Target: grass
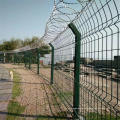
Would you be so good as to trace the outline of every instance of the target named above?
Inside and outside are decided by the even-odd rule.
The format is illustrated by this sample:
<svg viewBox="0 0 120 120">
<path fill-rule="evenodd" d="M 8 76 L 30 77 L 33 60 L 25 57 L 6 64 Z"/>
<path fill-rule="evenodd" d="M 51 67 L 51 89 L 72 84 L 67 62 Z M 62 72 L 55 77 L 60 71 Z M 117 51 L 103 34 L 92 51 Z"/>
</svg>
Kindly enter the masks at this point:
<svg viewBox="0 0 120 120">
<path fill-rule="evenodd" d="M 116 117 L 112 115 L 110 117 L 110 114 L 102 115 L 102 116 L 99 114 L 92 112 L 88 114 L 87 113 L 86 120 L 116 120 L 116 118 Z M 117 119 L 118 120 L 120 120 L 120 115 Z"/>
<path fill-rule="evenodd" d="M 16 115 L 23 113 L 25 109 L 25 107 L 20 105 L 18 102 L 12 100 L 12 102 L 11 100 L 8 106 L 8 113 L 7 120 L 18 120 L 19 118 L 20 117 Z M 24 120 L 24 118 L 22 119 Z"/>
<path fill-rule="evenodd" d="M 19 102 L 17 102 L 16 98 L 21 95 L 22 91 L 20 85 L 20 83 L 21 79 L 19 74 L 12 70 L 13 72 L 13 81 L 12 96 L 12 100 L 9 102 L 8 107 L 8 111 L 7 120 L 19 120 L 19 116 L 16 115 L 23 113 L 25 109 L 25 106 L 21 106 Z M 20 120 L 25 120 L 25 118 L 20 118 Z"/>
<path fill-rule="evenodd" d="M 72 96 L 72 92 L 59 92 L 57 94 L 52 94 L 53 97 L 53 105 L 58 105 L 57 101 L 56 100 L 57 100 L 57 98 L 60 99 L 61 103 L 58 103 L 61 104 L 62 102 L 66 101 L 66 100 L 68 97 L 71 97 Z M 64 97 L 66 97 L 64 98 Z M 65 99 L 65 98 L 67 98 Z"/>
<path fill-rule="evenodd" d="M 56 120 L 55 118 L 43 118 L 41 117 L 41 118 L 37 118 L 36 120 Z M 58 119 L 57 119 L 58 120 Z"/>
<path fill-rule="evenodd" d="M 66 101 L 65 98 L 67 99 L 67 98 L 72 97 L 72 92 L 69 91 L 69 92 L 60 92 L 57 95 L 60 98 L 61 101 L 63 101 L 63 102 Z M 64 97 L 66 97 L 64 98 Z"/>
<path fill-rule="evenodd" d="M 36 119 L 37 120 L 67 120 L 64 118 L 55 118 L 57 117 L 50 118 L 52 117 L 44 118 L 41 117 Z"/>
<path fill-rule="evenodd" d="M 20 96 L 22 90 L 21 90 L 20 86 L 20 82 L 21 78 L 20 78 L 19 74 L 14 71 L 13 72 L 13 83 L 12 96 L 13 100 L 14 99 L 18 96 Z"/>
</svg>

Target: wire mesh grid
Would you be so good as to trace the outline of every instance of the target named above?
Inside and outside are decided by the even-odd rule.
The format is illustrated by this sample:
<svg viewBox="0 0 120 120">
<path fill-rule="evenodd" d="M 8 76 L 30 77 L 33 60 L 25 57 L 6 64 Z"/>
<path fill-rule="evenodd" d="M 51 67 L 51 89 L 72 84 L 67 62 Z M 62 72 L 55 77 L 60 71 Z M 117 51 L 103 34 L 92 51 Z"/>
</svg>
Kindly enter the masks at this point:
<svg viewBox="0 0 120 120">
<path fill-rule="evenodd" d="M 119 8 L 119 1 L 115 0 L 107 0 L 103 1 L 97 0 L 93 0 L 82 10 L 80 14 L 76 16 L 75 20 L 73 20 L 74 25 L 76 26 L 78 30 L 81 34 L 81 50 L 80 57 L 81 55 L 80 62 L 80 84 L 80 98 L 79 115 L 78 115 L 81 120 L 81 116 L 86 119 L 111 119 L 109 120 L 116 119 L 120 120 L 120 93 L 119 86 L 120 88 L 119 79 L 120 81 L 119 74 L 119 45 L 120 47 L 119 41 L 119 37 L 120 33 L 119 29 L 120 25 L 119 20 L 120 13 Z M 74 36 L 68 27 L 67 29 L 60 34 L 51 42 L 55 49 L 55 64 L 54 81 L 56 85 L 60 88 L 62 92 L 71 92 L 73 97 L 73 86 L 71 87 L 71 83 L 73 85 L 74 75 L 74 67 L 72 68 L 67 64 L 74 65 L 74 60 L 75 52 L 74 54 L 75 48 L 74 50 L 75 45 Z M 70 101 L 70 105 L 73 105 L 73 100 L 69 97 Z"/>
</svg>

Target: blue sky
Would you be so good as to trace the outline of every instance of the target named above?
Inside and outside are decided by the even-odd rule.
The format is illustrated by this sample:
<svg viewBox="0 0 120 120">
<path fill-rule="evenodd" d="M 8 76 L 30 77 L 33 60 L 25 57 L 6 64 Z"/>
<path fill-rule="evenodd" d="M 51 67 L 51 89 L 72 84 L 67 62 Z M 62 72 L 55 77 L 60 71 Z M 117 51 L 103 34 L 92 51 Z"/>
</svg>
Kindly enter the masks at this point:
<svg viewBox="0 0 120 120">
<path fill-rule="evenodd" d="M 0 0 L 0 42 L 3 40 L 11 40 L 9 39 L 13 37 L 15 38 L 19 38 L 23 39 L 27 37 L 37 36 L 40 37 L 44 34 L 45 28 L 46 23 L 48 19 L 51 14 L 53 6 L 53 0 Z"/>
</svg>

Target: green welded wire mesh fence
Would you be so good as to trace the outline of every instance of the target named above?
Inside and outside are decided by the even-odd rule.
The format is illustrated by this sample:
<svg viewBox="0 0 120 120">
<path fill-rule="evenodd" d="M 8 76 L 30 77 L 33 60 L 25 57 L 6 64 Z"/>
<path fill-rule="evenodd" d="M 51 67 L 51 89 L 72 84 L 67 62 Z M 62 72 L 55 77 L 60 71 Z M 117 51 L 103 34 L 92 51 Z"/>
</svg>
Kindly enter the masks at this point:
<svg viewBox="0 0 120 120">
<path fill-rule="evenodd" d="M 84 8 L 83 8 L 81 12 L 72 22 L 74 24 L 81 35 L 81 43 L 80 50 L 81 48 L 80 57 L 80 74 L 79 76 L 80 82 L 78 82 L 80 88 L 79 92 L 79 108 L 73 108 L 75 103 L 73 99 L 75 95 L 74 88 L 75 82 L 75 73 L 76 69 L 74 65 L 76 56 L 75 52 L 76 46 L 79 44 L 74 40 L 76 39 L 70 28 L 68 28 L 62 32 L 53 39 L 52 38 L 51 43 L 54 47 L 55 51 L 54 50 L 55 56 L 54 55 L 55 64 L 54 79 L 54 83 L 62 92 L 62 99 L 65 99 L 65 103 L 69 106 L 69 108 L 75 109 L 79 109 L 79 114 L 76 116 L 80 119 L 85 118 L 83 119 L 97 120 L 108 119 L 112 120 L 113 119 L 120 120 L 120 93 L 119 86 L 120 88 L 119 79 L 120 81 L 119 74 L 119 37 L 120 33 L 119 29 L 120 25 L 119 20 L 120 13 L 119 8 L 119 2 L 116 0 L 108 0 L 104 1 L 96 0 L 97 1 L 92 1 Z"/>
</svg>

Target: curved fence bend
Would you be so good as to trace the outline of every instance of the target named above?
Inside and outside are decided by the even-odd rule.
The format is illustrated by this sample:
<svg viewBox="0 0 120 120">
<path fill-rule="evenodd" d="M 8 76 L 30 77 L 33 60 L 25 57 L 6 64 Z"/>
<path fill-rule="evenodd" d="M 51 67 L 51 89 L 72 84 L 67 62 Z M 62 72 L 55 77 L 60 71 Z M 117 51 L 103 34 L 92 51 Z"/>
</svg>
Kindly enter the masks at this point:
<svg viewBox="0 0 120 120">
<path fill-rule="evenodd" d="M 119 31 L 120 23 L 120 13 L 119 6 L 120 4 L 118 0 L 92 0 L 84 5 L 86 6 L 82 8 L 80 13 L 76 16 L 72 22 L 77 29 L 77 30 L 81 35 L 80 43 L 76 42 L 76 37 L 70 28 L 68 27 L 62 32 L 53 39 L 49 40 L 54 47 L 54 69 L 55 67 L 54 74 L 54 86 L 58 87 L 60 91 L 62 98 L 63 102 L 73 110 L 79 119 L 94 120 L 119 120 L 120 118 L 120 60 L 120 44 L 119 40 L 120 30 Z M 80 45 L 80 59 L 79 58 L 80 64 L 80 68 L 77 67 L 78 63 L 75 67 L 77 53 L 79 49 L 76 47 Z M 79 79 L 77 82 L 75 73 L 79 69 L 80 69 Z M 77 84 L 79 84 L 79 99 L 76 92 L 76 91 Z M 77 101 L 77 108 L 74 108 L 76 103 Z M 80 110 L 74 110 L 78 108 Z M 80 100 L 78 101 L 75 100 Z"/>
</svg>

